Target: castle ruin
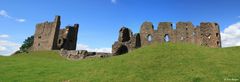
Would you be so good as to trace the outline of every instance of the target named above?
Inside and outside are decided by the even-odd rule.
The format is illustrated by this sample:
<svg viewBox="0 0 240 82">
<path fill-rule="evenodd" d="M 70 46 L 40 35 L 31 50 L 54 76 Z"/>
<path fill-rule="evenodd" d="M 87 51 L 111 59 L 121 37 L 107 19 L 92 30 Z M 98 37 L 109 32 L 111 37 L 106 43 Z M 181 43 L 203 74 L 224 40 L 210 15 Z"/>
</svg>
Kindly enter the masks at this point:
<svg viewBox="0 0 240 82">
<path fill-rule="evenodd" d="M 56 16 L 54 21 L 53 22 L 49 22 L 47 21 L 43 23 L 40 23 L 36 25 L 36 28 L 34 36 L 33 51 L 51 50 L 58 50 L 62 49 L 67 50 L 74 50 L 76 49 L 77 39 L 78 30 L 79 26 L 78 24 L 74 24 L 74 26 L 66 26 L 66 28 L 64 29 L 60 29 L 61 22 L 60 17 L 61 16 Z"/>
<path fill-rule="evenodd" d="M 106 57 L 114 55 L 120 55 L 128 52 L 140 47 L 148 45 L 154 43 L 162 43 L 166 42 L 177 43 L 186 43 L 193 44 L 210 47 L 213 48 L 217 48 L 221 47 L 221 41 L 219 25 L 216 23 L 208 22 L 204 22 L 200 23 L 200 26 L 196 26 L 196 27 L 190 22 L 178 22 L 176 25 L 176 29 L 173 29 L 173 26 L 171 22 L 160 22 L 158 25 L 157 30 L 154 30 L 154 25 L 150 22 L 144 22 L 141 26 L 140 33 L 137 33 L 133 34 L 131 30 L 132 29 L 130 29 L 126 27 L 122 27 L 119 32 L 118 42 L 117 40 L 112 46 L 112 54 L 110 53 L 93 52 L 89 52 L 85 50 L 76 50 L 77 38 L 79 25 L 77 24 L 72 25 L 74 26 L 67 26 L 63 29 L 60 29 L 61 22 L 60 17 L 61 16 L 56 16 L 54 21 L 52 22 L 46 22 L 37 24 L 36 27 L 35 35 L 34 36 L 33 51 L 55 50 L 59 50 L 60 55 L 66 58 L 76 60 L 95 57 Z"/>
<path fill-rule="evenodd" d="M 160 43 L 168 42 L 175 43 L 187 43 L 205 46 L 213 48 L 220 48 L 221 46 L 221 41 L 219 25 L 217 23 L 205 22 L 200 23 L 200 26 L 196 26 L 196 27 L 190 22 L 178 22 L 176 25 L 176 29 L 174 30 L 171 22 L 160 22 L 158 25 L 158 26 L 157 30 L 154 30 L 154 27 L 152 23 L 150 22 L 144 22 L 141 26 L 140 33 L 135 33 L 134 36 L 132 32 L 129 28 L 123 27 L 120 29 L 119 34 L 118 41 L 115 42 L 112 46 L 112 52 L 114 55 L 118 55 L 126 53 L 142 46 L 145 46 L 155 42 Z"/>
<path fill-rule="evenodd" d="M 107 57 L 112 55 L 110 53 L 94 52 L 89 52 L 86 50 L 76 50 L 77 40 L 78 30 L 79 26 L 78 24 L 74 24 L 74 26 L 66 26 L 65 29 L 60 29 L 61 22 L 60 17 L 61 16 L 56 16 L 54 21 L 52 22 L 46 22 L 37 24 L 36 27 L 34 38 L 33 49 L 33 51 L 42 51 L 51 50 L 55 50 L 59 51 L 60 55 L 61 56 L 71 60 L 79 60 L 88 58 L 99 57 Z"/>
</svg>

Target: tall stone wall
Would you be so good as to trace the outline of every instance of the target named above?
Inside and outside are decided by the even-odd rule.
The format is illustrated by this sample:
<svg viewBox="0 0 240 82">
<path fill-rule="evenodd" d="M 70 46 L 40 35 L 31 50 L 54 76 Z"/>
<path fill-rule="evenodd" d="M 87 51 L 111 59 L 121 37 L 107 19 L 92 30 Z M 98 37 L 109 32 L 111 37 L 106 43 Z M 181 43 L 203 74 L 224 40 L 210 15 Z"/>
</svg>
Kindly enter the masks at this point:
<svg viewBox="0 0 240 82">
<path fill-rule="evenodd" d="M 200 23 L 200 26 L 196 26 L 196 27 L 190 22 L 178 22 L 176 25 L 176 29 L 173 29 L 173 26 L 171 22 L 160 22 L 158 25 L 158 26 L 157 30 L 154 30 L 154 27 L 152 23 L 150 22 L 145 22 L 141 25 L 140 32 L 141 33 L 136 33 L 136 35 L 132 36 L 132 33 L 125 32 L 124 30 L 131 30 L 125 27 L 120 29 L 122 30 L 119 31 L 119 39 L 113 44 L 112 53 L 115 54 L 124 54 L 122 53 L 118 53 L 119 49 L 122 52 L 129 52 L 127 51 L 132 50 L 138 48 L 142 46 L 145 46 L 155 42 L 160 43 L 168 42 L 175 43 L 186 43 L 200 45 L 214 48 L 218 48 L 221 47 L 221 41 L 219 25 L 217 23 L 205 22 Z M 130 36 L 123 36 L 125 35 L 129 35 L 130 33 Z"/>
<path fill-rule="evenodd" d="M 58 35 L 61 22 L 60 21 L 60 16 L 56 16 L 54 22 L 47 22 L 49 21 L 42 23 L 40 23 L 36 25 L 36 30 L 34 36 L 34 42 L 33 47 L 34 49 L 33 48 L 34 51 L 45 50 L 52 50 L 57 46 L 54 42 L 58 41 L 57 40 L 57 37 Z"/>
<path fill-rule="evenodd" d="M 52 50 L 58 50 L 62 49 L 69 50 L 74 50 L 76 49 L 77 37 L 79 25 L 77 24 L 76 24 L 73 26 L 68 26 L 64 29 L 60 29 L 61 22 L 60 20 L 60 16 L 56 16 L 54 21 L 52 22 L 48 22 L 40 23 L 36 25 L 36 28 L 34 36 L 33 50 L 35 51 Z"/>
</svg>

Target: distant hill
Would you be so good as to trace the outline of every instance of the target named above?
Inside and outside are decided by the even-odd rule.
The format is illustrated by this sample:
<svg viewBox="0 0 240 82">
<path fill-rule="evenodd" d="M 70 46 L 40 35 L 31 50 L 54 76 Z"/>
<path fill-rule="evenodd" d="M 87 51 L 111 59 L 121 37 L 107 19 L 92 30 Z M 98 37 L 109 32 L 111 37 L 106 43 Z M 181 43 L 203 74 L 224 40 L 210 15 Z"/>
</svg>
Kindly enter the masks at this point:
<svg viewBox="0 0 240 82">
<path fill-rule="evenodd" d="M 126 82 L 188 82 L 223 82 L 221 81 L 240 82 L 240 47 L 222 48 L 209 48 L 186 44 L 169 44 L 155 44 L 137 49 L 127 54 L 106 58 L 101 58 L 89 59 L 78 61 L 70 61 L 63 58 L 59 56 L 57 52 L 51 51 L 34 52 L 19 54 L 14 56 L 8 57 L 0 57 L 0 82 L 13 81 L 29 81 L 36 82 L 34 81 L 61 82 L 76 82 L 74 81 L 83 82 L 87 82 L 91 81 L 94 82 L 98 81 L 105 82 L 113 82 L 117 81 Z"/>
</svg>

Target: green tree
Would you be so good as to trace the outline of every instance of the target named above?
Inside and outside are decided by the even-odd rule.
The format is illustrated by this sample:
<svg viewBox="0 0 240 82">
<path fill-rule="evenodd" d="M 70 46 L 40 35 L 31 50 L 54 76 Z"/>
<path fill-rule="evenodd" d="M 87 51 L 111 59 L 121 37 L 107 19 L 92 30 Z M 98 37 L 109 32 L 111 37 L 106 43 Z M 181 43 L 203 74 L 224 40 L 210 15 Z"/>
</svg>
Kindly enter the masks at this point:
<svg viewBox="0 0 240 82">
<path fill-rule="evenodd" d="M 31 36 L 26 39 L 25 40 L 20 48 L 20 52 L 27 52 L 29 49 L 30 48 L 32 47 L 34 40 L 34 36 L 33 35 Z"/>
</svg>

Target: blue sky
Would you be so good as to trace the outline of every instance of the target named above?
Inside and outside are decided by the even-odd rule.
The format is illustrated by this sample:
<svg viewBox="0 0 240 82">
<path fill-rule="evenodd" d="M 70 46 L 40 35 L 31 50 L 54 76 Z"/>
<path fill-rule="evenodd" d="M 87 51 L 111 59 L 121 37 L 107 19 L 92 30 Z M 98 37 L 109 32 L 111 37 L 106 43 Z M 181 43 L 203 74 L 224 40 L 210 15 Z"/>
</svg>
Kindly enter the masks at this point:
<svg viewBox="0 0 240 82">
<path fill-rule="evenodd" d="M 240 0 L 1 0 L 0 11 L 0 54 L 8 54 L 16 49 L 16 48 L 9 49 L 12 47 L 21 45 L 25 38 L 34 34 L 35 30 L 35 24 L 46 21 L 52 21 L 55 15 L 60 15 L 62 19 L 62 28 L 68 25 L 72 25 L 77 22 L 80 26 L 78 36 L 78 46 L 80 50 L 86 48 L 94 50 L 108 49 L 109 50 L 114 41 L 118 39 L 118 33 L 119 29 L 123 26 L 129 27 L 134 33 L 139 32 L 141 24 L 145 21 L 152 21 L 156 28 L 159 22 L 171 22 L 174 24 L 180 21 L 191 21 L 195 25 L 199 25 L 200 22 L 205 21 L 212 22 L 216 22 L 220 24 L 223 38 L 226 44 L 228 41 L 229 45 L 227 46 L 233 46 L 240 45 L 239 41 L 238 33 L 240 36 L 240 22 L 239 24 L 240 18 Z M 235 40 L 235 43 L 230 45 L 230 40 Z M 236 34 L 231 34 L 233 30 Z M 232 35 L 237 36 L 232 39 Z"/>
</svg>

